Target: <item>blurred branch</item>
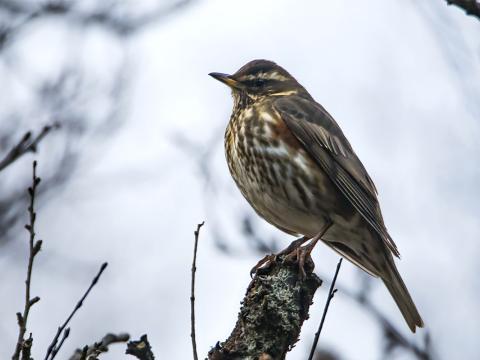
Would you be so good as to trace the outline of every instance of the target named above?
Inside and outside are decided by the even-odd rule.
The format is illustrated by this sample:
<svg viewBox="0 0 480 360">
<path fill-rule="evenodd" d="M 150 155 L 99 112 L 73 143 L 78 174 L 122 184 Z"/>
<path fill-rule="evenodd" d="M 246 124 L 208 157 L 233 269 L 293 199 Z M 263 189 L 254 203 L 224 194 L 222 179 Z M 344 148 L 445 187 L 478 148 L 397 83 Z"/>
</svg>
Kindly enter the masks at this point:
<svg viewBox="0 0 480 360">
<path fill-rule="evenodd" d="M 86 346 L 82 349 L 76 349 L 73 355 L 68 360 L 94 360 L 102 353 L 108 352 L 110 345 L 117 343 L 123 343 L 128 341 L 130 337 L 128 333 L 115 334 L 109 333 L 103 337 L 100 341 L 93 344 L 89 346 Z"/>
<path fill-rule="evenodd" d="M 87 85 L 82 73 L 79 69 L 68 68 L 63 70 L 52 79 L 45 80 L 33 89 L 35 100 L 24 106 L 17 108 L 13 119 L 0 117 L 0 125 L 13 124 L 13 120 L 24 117 L 29 121 L 31 112 L 37 114 L 39 118 L 55 119 L 58 121 L 46 127 L 36 136 L 28 132 L 17 145 L 17 139 L 13 140 L 17 135 L 14 127 L 4 127 L 0 139 L 0 148 L 9 152 L 2 161 L 4 167 L 16 162 L 19 157 L 28 152 L 36 150 L 39 143 L 53 130 L 61 127 L 61 132 L 53 139 L 49 139 L 49 148 L 51 152 L 44 164 L 45 168 L 51 171 L 45 171 L 43 178 L 43 185 L 36 198 L 45 196 L 45 192 L 59 194 L 59 187 L 67 182 L 71 177 L 79 162 L 80 154 L 91 148 L 85 140 L 94 141 L 94 135 L 111 134 L 122 118 L 118 111 L 123 96 L 120 89 L 124 87 L 123 71 L 117 75 L 111 85 L 111 91 L 103 92 L 92 92 L 92 88 Z M 7 189 L 0 194 L 0 245 L 11 239 L 11 235 L 16 228 L 15 226 L 23 216 L 23 205 L 26 195 L 24 194 L 22 180 L 15 182 Z M 85 104 L 89 104 L 88 99 L 93 97 L 107 101 L 111 105 L 106 109 L 101 109 L 93 106 L 89 109 Z"/>
<path fill-rule="evenodd" d="M 61 124 L 62 132 L 48 145 L 52 155 L 45 162 L 42 191 L 37 194 L 37 198 L 50 194 L 59 194 L 59 188 L 66 183 L 80 164 L 82 155 L 93 152 L 93 146 L 103 146 L 104 141 L 93 142 L 107 135 L 111 137 L 113 132 L 126 118 L 127 89 L 132 75 L 129 71 L 130 62 L 129 41 L 132 35 L 149 26 L 160 23 L 168 16 L 179 13 L 195 0 L 182 0 L 158 1 L 149 4 L 137 1 L 112 0 L 89 2 L 78 0 L 0 0 L 0 66 L 2 81 L 7 87 L 4 92 L 9 95 L 0 115 L 0 171 L 11 164 L 23 154 L 33 150 L 47 133 L 46 129 L 35 139 L 33 133 L 26 134 L 17 145 L 18 127 L 35 122 L 48 122 L 53 119 Z M 2 181 L 10 186 L 0 196 L 0 246 L 11 240 L 23 215 L 24 187 L 21 181 L 16 182 L 2 176 Z M 63 34 L 61 44 L 54 47 L 66 56 L 60 63 L 56 61 L 38 72 L 34 60 L 40 44 L 36 34 L 53 27 L 56 33 Z M 120 57 L 114 56 L 107 61 L 113 66 L 102 71 L 103 62 L 94 63 L 90 56 L 84 56 L 85 46 L 89 44 L 87 32 L 101 30 L 110 35 L 101 41 L 117 46 L 121 53 Z M 102 77 L 97 76 L 97 70 L 101 70 Z M 64 56 L 54 56 L 60 60 Z M 16 51 L 17 47 L 23 51 Z"/>
<path fill-rule="evenodd" d="M 261 254 L 270 253 L 275 253 L 279 250 L 277 244 L 273 239 L 268 242 L 264 239 L 255 227 L 253 221 L 256 220 L 247 214 L 244 214 L 240 221 L 242 225 L 241 230 L 249 244 L 255 251 Z"/>
<path fill-rule="evenodd" d="M 214 173 L 214 157 L 219 149 L 219 139 L 223 139 L 224 124 L 214 130 L 206 143 L 190 139 L 186 137 L 181 133 L 175 133 L 172 138 L 172 142 L 179 150 L 187 155 L 190 162 L 197 168 L 205 190 L 201 193 L 204 199 L 204 204 L 208 204 L 205 209 L 209 219 L 209 227 L 210 231 L 213 236 L 215 246 L 221 251 L 228 254 L 238 254 L 238 249 L 233 249 L 229 244 L 233 243 L 227 238 L 230 233 L 222 230 L 220 225 L 224 223 L 223 221 L 217 221 L 217 215 L 211 210 L 218 207 L 212 206 L 212 202 L 221 196 L 220 191 L 221 184 L 219 184 L 217 178 Z M 249 245 L 260 254 L 271 253 L 275 253 L 279 250 L 276 242 L 274 238 L 266 240 L 264 236 L 259 233 L 256 228 L 258 217 L 252 217 L 250 212 L 244 212 L 241 214 L 237 215 L 235 223 L 240 225 L 240 229 Z"/>
<path fill-rule="evenodd" d="M 325 349 L 317 349 L 315 355 L 314 360 L 340 360 L 341 358 L 337 353 L 332 351 L 333 350 Z"/>
<path fill-rule="evenodd" d="M 430 336 L 427 333 L 425 337 L 425 347 L 422 349 L 416 344 L 408 340 L 394 325 L 373 303 L 370 299 L 369 294 L 370 288 L 368 284 L 364 284 L 359 292 L 354 292 L 346 288 L 339 287 L 339 290 L 348 297 L 355 301 L 372 316 L 378 322 L 382 329 L 386 342 L 384 349 L 385 357 L 387 359 L 392 351 L 397 348 L 401 348 L 409 352 L 418 359 L 423 360 L 432 360 L 435 358 L 433 350 L 431 346 Z M 365 277 L 369 281 L 371 279 Z"/>
<path fill-rule="evenodd" d="M 480 2 L 476 0 L 446 0 L 448 5 L 454 5 L 462 9 L 466 12 L 467 15 L 470 15 L 476 17 L 479 21 L 480 19 Z"/>
<path fill-rule="evenodd" d="M 195 329 L 195 280 L 196 266 L 196 262 L 198 243 L 199 236 L 201 227 L 205 224 L 203 223 L 198 224 L 195 232 L 194 233 L 194 249 L 192 266 L 191 271 L 191 294 L 190 298 L 191 306 L 191 338 L 192 342 L 193 356 L 194 360 L 198 360 Z"/>
<path fill-rule="evenodd" d="M 53 360 L 63 344 L 64 340 L 68 337 L 70 329 L 66 327 L 75 314 L 82 306 L 84 301 L 92 289 L 97 283 L 103 272 L 109 264 L 105 262 L 102 265 L 99 271 L 92 281 L 89 287 L 81 298 L 77 303 L 75 307 L 70 314 L 63 324 L 59 327 L 55 336 L 48 348 L 46 355 L 44 359 L 47 360 Z M 63 330 L 63 335 L 61 340 L 57 347 L 58 339 L 62 333 Z"/>
<path fill-rule="evenodd" d="M 159 1 L 157 7 L 142 14 L 135 16 L 128 16 L 128 12 L 123 13 L 111 11 L 115 8 L 115 3 L 107 2 L 104 5 L 89 11 L 83 11 L 76 6 L 75 1 L 53 0 L 41 2 L 36 2 L 12 0 L 0 0 L 0 10 L 3 10 L 11 16 L 16 16 L 20 20 L 8 27 L 3 27 L 0 31 L 0 49 L 17 34 L 21 28 L 30 23 L 41 18 L 54 16 L 65 18 L 71 24 L 75 24 L 86 27 L 92 25 L 100 26 L 121 37 L 127 37 L 132 35 L 161 19 L 166 17 L 180 10 L 194 1 L 190 0 L 181 0 L 165 6 L 163 1 Z"/>
<path fill-rule="evenodd" d="M 337 291 L 335 287 L 336 280 L 342 263 L 342 258 L 340 258 L 330 287 L 327 299 L 324 309 L 319 327 L 315 335 L 314 341 L 311 348 L 310 354 L 308 360 L 312 360 L 316 350 L 318 342 L 326 317 L 330 303 L 334 296 Z"/>
<path fill-rule="evenodd" d="M 151 346 L 148 341 L 146 334 L 141 336 L 140 340 L 134 341 L 130 341 L 127 346 L 126 354 L 132 355 L 141 360 L 154 360 L 154 355 L 151 349 Z"/>
<path fill-rule="evenodd" d="M 17 160 L 22 156 L 29 152 L 36 152 L 38 145 L 48 133 L 52 130 L 58 129 L 61 126 L 57 123 L 52 124 L 44 126 L 42 130 L 36 135 L 38 136 L 33 136 L 31 131 L 28 131 L 22 138 L 8 153 L 0 163 L 0 171 L 4 170 L 7 167 L 13 163 Z"/>
<path fill-rule="evenodd" d="M 284 257 L 279 257 L 276 262 L 267 268 L 257 273 L 249 285 L 234 330 L 225 342 L 216 344 L 208 354 L 208 360 L 259 359 L 266 360 L 283 359 L 288 351 L 292 348 L 297 341 L 303 323 L 308 317 L 308 312 L 315 292 L 322 282 L 312 271 L 314 266 L 313 261 L 309 261 L 305 268 L 307 277 L 303 280 L 299 277 L 298 264 L 284 261 Z"/>
<path fill-rule="evenodd" d="M 30 294 L 31 280 L 34 259 L 41 249 L 42 240 L 35 241 L 35 220 L 36 222 L 35 201 L 36 189 L 40 182 L 40 178 L 36 176 L 36 161 L 34 161 L 33 166 L 32 185 L 28 188 L 28 192 L 30 199 L 30 203 L 28 207 L 29 219 L 29 224 L 25 225 L 25 227 L 29 233 L 29 256 L 27 273 L 27 277 L 25 283 L 26 288 L 25 295 L 25 303 L 23 313 L 17 312 L 17 317 L 19 329 L 19 334 L 15 350 L 11 360 L 18 360 L 21 353 L 22 355 L 22 359 L 30 359 L 30 351 L 33 340 L 31 334 L 28 340 L 24 340 L 30 310 L 33 305 L 41 299 L 38 297 L 31 298 Z"/>
</svg>

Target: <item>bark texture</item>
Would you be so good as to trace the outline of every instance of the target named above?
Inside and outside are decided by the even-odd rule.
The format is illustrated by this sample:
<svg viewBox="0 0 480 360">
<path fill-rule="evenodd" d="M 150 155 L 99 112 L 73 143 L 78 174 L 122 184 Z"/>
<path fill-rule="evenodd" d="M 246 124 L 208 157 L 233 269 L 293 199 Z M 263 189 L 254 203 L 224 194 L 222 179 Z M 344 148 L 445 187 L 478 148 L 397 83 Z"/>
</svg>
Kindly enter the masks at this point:
<svg viewBox="0 0 480 360">
<path fill-rule="evenodd" d="M 303 322 L 308 318 L 308 312 L 315 292 L 322 282 L 312 271 L 314 266 L 312 260 L 305 265 L 306 279 L 300 279 L 297 265 L 279 258 L 276 263 L 256 274 L 249 286 L 241 307 L 237 322 L 233 331 L 225 342 L 216 344 L 210 351 L 208 355 L 208 360 L 270 360 L 284 359 L 286 354 L 297 342 Z"/>
</svg>

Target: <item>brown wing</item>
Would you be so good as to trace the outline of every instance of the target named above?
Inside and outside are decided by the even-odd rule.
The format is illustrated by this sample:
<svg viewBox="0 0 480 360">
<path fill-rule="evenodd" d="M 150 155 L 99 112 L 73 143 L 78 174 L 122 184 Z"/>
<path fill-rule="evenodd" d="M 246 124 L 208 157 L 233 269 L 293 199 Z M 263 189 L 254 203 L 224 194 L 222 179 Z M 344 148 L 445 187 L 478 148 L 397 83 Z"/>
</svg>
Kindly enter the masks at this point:
<svg viewBox="0 0 480 360">
<path fill-rule="evenodd" d="M 273 104 L 274 109 L 278 112 L 288 127 L 310 155 L 327 174 L 336 186 L 354 207 L 381 237 L 390 250 L 398 257 L 399 253 L 384 224 L 377 197 L 377 192 L 374 184 L 363 165 L 354 152 L 351 146 L 338 125 L 328 112 L 320 105 L 311 100 L 296 96 L 278 98 Z"/>
</svg>

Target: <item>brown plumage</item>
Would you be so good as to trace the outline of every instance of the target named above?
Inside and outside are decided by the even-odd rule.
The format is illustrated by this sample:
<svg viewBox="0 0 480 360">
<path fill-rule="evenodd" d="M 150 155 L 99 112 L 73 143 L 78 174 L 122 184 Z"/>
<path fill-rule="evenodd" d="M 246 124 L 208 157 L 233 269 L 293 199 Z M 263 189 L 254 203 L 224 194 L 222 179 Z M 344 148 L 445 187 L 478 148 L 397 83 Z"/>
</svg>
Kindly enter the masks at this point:
<svg viewBox="0 0 480 360">
<path fill-rule="evenodd" d="M 234 101 L 233 112 L 225 134 L 226 157 L 231 174 L 244 197 L 261 217 L 284 232 L 293 235 L 301 234 L 305 239 L 312 239 L 310 244 L 301 248 L 308 255 L 319 239 L 334 250 L 371 275 L 381 278 L 397 304 L 410 329 L 414 332 L 417 326 L 422 328 L 423 322 L 396 268 L 393 255 L 398 257 L 399 253 L 385 226 L 378 201 L 375 185 L 338 125 L 326 110 L 312 98 L 304 88 L 285 70 L 271 61 L 256 60 L 247 64 L 232 75 L 214 73 L 210 75 L 228 85 L 232 90 Z"/>
</svg>

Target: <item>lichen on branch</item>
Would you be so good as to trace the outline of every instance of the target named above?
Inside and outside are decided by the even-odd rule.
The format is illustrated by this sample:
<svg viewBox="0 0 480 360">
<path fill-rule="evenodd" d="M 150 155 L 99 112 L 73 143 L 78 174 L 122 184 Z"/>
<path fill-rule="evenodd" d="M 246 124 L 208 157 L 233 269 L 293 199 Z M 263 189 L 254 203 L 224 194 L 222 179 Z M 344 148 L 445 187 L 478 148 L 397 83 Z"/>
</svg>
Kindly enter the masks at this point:
<svg viewBox="0 0 480 360">
<path fill-rule="evenodd" d="M 304 280 L 299 276 L 298 265 L 287 261 L 281 256 L 277 261 L 255 275 L 249 286 L 241 307 L 237 322 L 233 331 L 226 341 L 218 344 L 208 353 L 208 360 L 234 360 L 238 359 L 249 360 L 284 359 L 286 354 L 297 342 L 303 322 L 308 318 L 308 312 L 315 292 L 322 282 L 316 275 L 312 273 L 314 264 L 310 261 L 305 268 L 306 276 Z"/>
</svg>

